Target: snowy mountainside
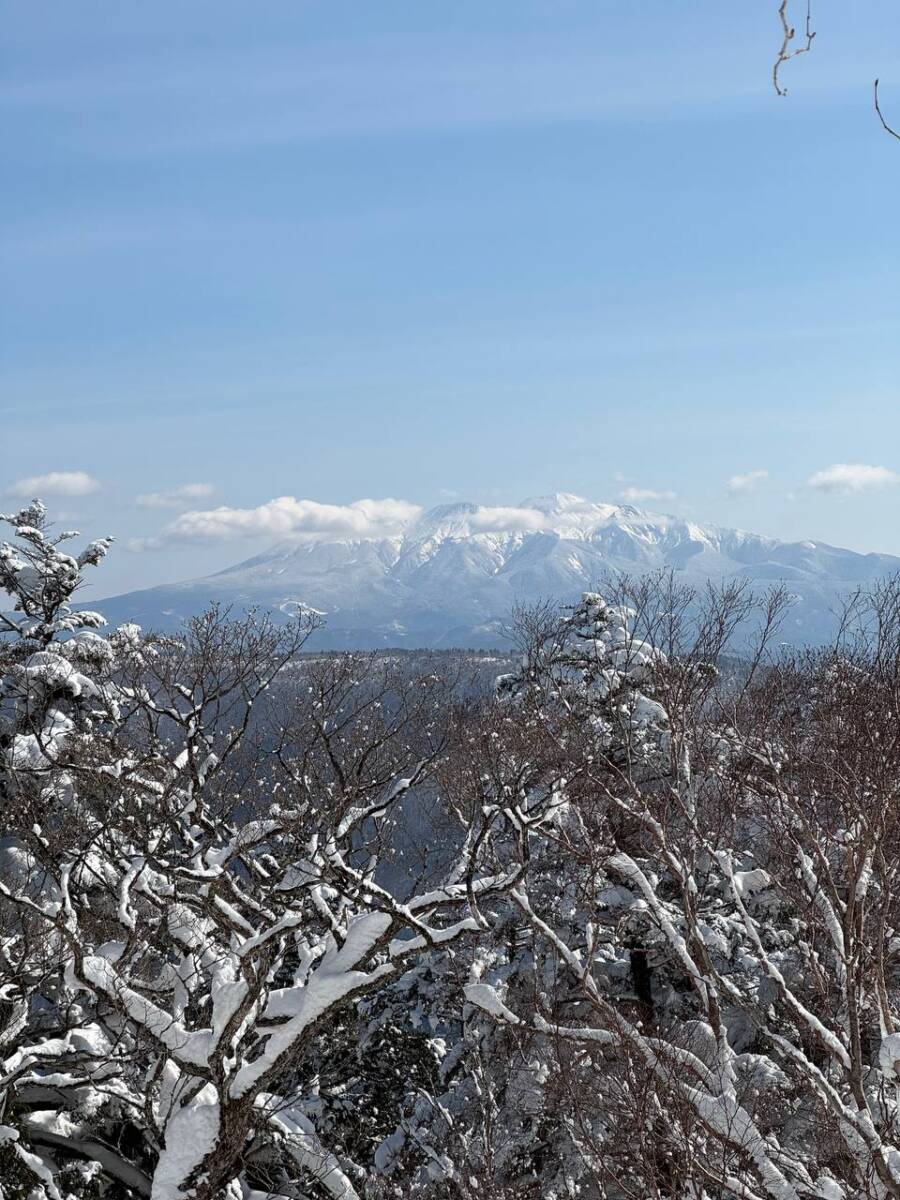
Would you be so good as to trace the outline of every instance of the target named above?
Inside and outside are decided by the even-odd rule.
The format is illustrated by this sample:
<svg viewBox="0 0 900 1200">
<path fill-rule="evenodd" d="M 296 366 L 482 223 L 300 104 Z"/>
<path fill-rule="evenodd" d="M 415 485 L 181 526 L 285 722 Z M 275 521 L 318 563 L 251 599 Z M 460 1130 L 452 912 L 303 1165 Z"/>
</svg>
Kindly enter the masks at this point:
<svg viewBox="0 0 900 1200">
<path fill-rule="evenodd" d="M 743 577 L 762 586 L 784 580 L 796 600 L 782 637 L 797 642 L 823 640 L 834 630 L 834 610 L 849 591 L 900 570 L 900 557 L 852 552 L 819 542 L 788 543 L 750 533 L 642 511 L 629 505 L 594 503 L 568 493 L 528 500 L 514 510 L 521 528 L 486 529 L 485 510 L 468 503 L 447 504 L 429 510 L 395 536 L 376 539 L 314 537 L 282 543 L 215 575 L 113 597 L 97 604 L 112 621 L 134 620 L 146 628 L 170 629 L 214 601 L 287 613 L 305 604 L 326 614 L 327 627 L 315 637 L 322 648 L 397 646 L 501 646 L 512 606 L 546 600 L 569 601 L 613 575 L 673 569 L 688 583 Z"/>
</svg>

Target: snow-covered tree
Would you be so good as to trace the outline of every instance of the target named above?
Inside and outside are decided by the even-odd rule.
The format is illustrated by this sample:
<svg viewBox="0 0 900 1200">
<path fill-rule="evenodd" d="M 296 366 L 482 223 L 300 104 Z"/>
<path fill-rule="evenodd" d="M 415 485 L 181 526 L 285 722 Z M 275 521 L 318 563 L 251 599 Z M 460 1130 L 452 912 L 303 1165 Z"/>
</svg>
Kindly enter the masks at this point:
<svg viewBox="0 0 900 1200">
<path fill-rule="evenodd" d="M 534 1005 L 525 1007 L 503 981 L 486 973 L 467 987 L 468 999 L 515 1034 L 545 1037 L 545 1054 L 575 1082 L 568 1117 L 581 1156 L 580 1178 L 601 1196 L 840 1198 L 900 1195 L 895 1063 L 898 993 L 896 955 L 896 710 L 900 656 L 895 587 L 878 598 L 870 635 L 852 649 L 787 664 L 762 663 L 762 651 L 776 625 L 781 598 L 773 596 L 761 614 L 760 644 L 733 687 L 717 683 L 701 658 L 721 659 L 739 595 L 709 606 L 699 624 L 683 604 L 678 626 L 693 622 L 695 652 L 663 654 L 634 635 L 633 624 L 673 620 L 667 597 L 644 590 L 650 610 L 632 614 L 592 598 L 548 640 L 539 639 L 509 690 L 537 695 L 571 751 L 582 782 L 561 832 L 572 857 L 585 863 L 587 884 L 580 903 L 560 908 L 535 894 L 535 872 L 510 894 L 534 936 L 555 958 L 563 986 L 538 991 Z M 625 725 L 627 752 L 609 730 Z M 596 731 L 586 747 L 571 727 Z"/>
<path fill-rule="evenodd" d="M 252 617 L 235 623 L 214 609 L 174 638 L 144 638 L 131 626 L 104 639 L 94 632 L 101 618 L 71 609 L 81 567 L 48 538 L 39 506 L 11 518 L 18 543 L 0 548 L 4 584 L 22 615 L 5 618 L 3 787 L 2 958 L 5 1026 L 0 1034 L 0 1147 L 4 1200 L 30 1195 L 60 1200 L 69 1193 L 171 1200 L 299 1196 L 306 1189 L 347 1198 L 357 1195 L 360 1170 L 319 1135 L 311 1047 L 349 1005 L 398 979 L 416 960 L 482 928 L 479 906 L 520 879 L 524 867 L 505 831 L 519 819 L 512 805 L 474 806 L 443 881 L 419 887 L 390 867 L 393 840 L 383 833 L 390 816 L 431 773 L 443 744 L 427 721 L 429 679 L 409 681 L 404 694 L 372 686 L 371 660 L 343 659 L 319 667 L 298 657 L 310 622 L 279 626 Z M 290 715 L 280 702 L 258 714 L 273 683 L 295 698 Z M 106 544 L 94 544 L 80 563 L 96 562 Z"/>
<path fill-rule="evenodd" d="M 489 697 L 431 662 L 412 669 L 383 656 L 301 654 L 311 619 L 280 624 L 212 609 L 173 637 L 144 636 L 134 625 L 102 633 L 102 618 L 73 605 L 82 570 L 103 557 L 105 540 L 72 557 L 37 503 L 7 518 L 14 536 L 0 547 L 0 584 L 12 600 L 0 636 L 0 1179 L 3 1200 L 296 1200 L 334 1196 L 372 1200 L 563 1200 L 863 1200 L 900 1197 L 900 739 L 900 584 L 857 599 L 835 647 L 786 659 L 771 652 L 785 596 L 755 599 L 738 584 L 696 596 L 669 577 L 623 583 L 568 610 L 522 614 L 523 662 Z"/>
</svg>

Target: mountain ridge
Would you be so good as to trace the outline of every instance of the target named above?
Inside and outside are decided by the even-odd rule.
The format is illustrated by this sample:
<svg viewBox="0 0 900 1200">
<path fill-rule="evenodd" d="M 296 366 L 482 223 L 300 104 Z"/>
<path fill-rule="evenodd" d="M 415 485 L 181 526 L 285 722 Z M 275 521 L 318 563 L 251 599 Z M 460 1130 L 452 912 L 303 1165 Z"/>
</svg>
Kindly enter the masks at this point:
<svg viewBox="0 0 900 1200">
<path fill-rule="evenodd" d="M 834 610 L 849 591 L 900 570 L 900 558 L 881 554 L 863 554 L 815 541 L 786 542 L 745 531 L 620 505 L 591 502 L 571 493 L 558 493 L 510 507 L 488 507 L 460 501 L 428 509 L 395 534 L 374 538 L 314 534 L 284 541 L 210 576 L 111 597 L 96 604 L 113 621 L 134 620 L 148 628 L 171 629 L 216 599 L 241 611 L 253 606 L 285 615 L 303 605 L 325 614 L 326 628 L 315 635 L 318 646 L 336 648 L 455 645 L 490 648 L 509 644 L 503 628 L 514 605 L 545 600 L 569 601 L 614 575 L 672 569 L 689 584 L 738 577 L 763 586 L 784 581 L 795 598 L 784 639 L 792 642 L 825 640 L 834 626 Z"/>
</svg>

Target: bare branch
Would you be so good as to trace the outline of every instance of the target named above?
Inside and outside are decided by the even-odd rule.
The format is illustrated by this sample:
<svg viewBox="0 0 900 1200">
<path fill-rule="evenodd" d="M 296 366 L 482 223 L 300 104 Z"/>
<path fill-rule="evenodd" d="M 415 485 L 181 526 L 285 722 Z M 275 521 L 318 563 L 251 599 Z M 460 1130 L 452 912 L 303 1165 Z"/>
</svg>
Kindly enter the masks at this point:
<svg viewBox="0 0 900 1200">
<path fill-rule="evenodd" d="M 772 74 L 774 89 L 779 96 L 787 96 L 787 88 L 782 87 L 780 80 L 780 69 L 784 63 L 801 54 L 808 53 L 816 35 L 811 26 L 811 0 L 808 0 L 804 33 L 806 44 L 790 50 L 790 45 L 796 35 L 796 30 L 789 22 L 787 12 L 789 0 L 782 0 L 777 13 L 782 28 L 783 40 L 775 61 Z"/>
<path fill-rule="evenodd" d="M 893 137 L 900 140 L 900 134 L 889 125 L 884 116 L 880 107 L 878 91 L 880 81 L 876 78 L 874 82 L 874 107 L 877 115 L 884 130 Z"/>
</svg>

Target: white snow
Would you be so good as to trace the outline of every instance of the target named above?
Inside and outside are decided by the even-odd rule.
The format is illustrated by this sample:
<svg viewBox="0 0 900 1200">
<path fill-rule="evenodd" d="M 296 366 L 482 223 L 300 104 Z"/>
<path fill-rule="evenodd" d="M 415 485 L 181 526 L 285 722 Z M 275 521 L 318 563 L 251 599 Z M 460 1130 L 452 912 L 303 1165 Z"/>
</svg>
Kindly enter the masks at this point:
<svg viewBox="0 0 900 1200">
<path fill-rule="evenodd" d="M 187 1190 L 186 1184 L 189 1176 L 214 1149 L 219 1131 L 220 1114 L 218 1094 L 212 1084 L 205 1084 L 194 1097 L 173 1111 L 165 1126 L 165 1146 L 161 1154 L 152 1179 L 151 1200 L 180 1200 Z"/>
</svg>

